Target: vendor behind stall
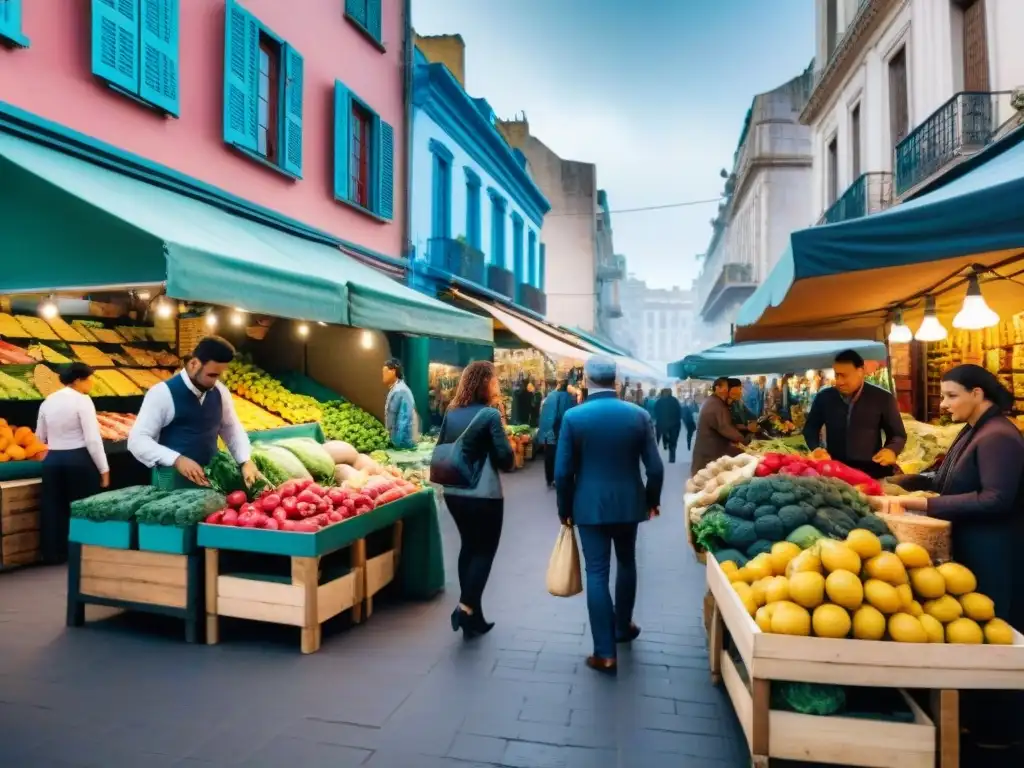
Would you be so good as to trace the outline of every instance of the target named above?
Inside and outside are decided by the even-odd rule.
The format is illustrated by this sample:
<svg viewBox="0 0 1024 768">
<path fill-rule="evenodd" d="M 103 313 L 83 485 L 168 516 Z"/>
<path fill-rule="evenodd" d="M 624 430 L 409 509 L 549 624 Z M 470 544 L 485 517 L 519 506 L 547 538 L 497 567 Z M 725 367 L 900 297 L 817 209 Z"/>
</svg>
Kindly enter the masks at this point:
<svg viewBox="0 0 1024 768">
<path fill-rule="evenodd" d="M 729 378 L 728 383 L 729 389 L 728 402 L 733 423 L 738 431 L 746 437 L 751 437 L 758 432 L 757 415 L 748 408 L 744 401 L 743 382 L 737 378 Z"/>
<path fill-rule="evenodd" d="M 822 446 L 821 429 L 825 427 L 825 446 L 832 457 L 875 478 L 891 476 L 898 456 L 906 444 L 907 436 L 896 399 L 889 391 L 865 381 L 864 359 L 855 351 L 847 350 L 837 354 L 834 362 L 835 386 L 821 389 L 813 401 L 803 432 L 806 443 L 811 450 Z"/>
<path fill-rule="evenodd" d="M 93 384 L 93 370 L 83 363 L 72 363 L 60 373 L 60 381 L 65 386 L 48 396 L 39 410 L 36 437 L 49 447 L 42 466 L 41 533 L 41 555 L 45 564 L 59 564 L 67 561 L 67 545 L 71 503 L 109 486 L 109 467 L 99 428 L 95 406 L 89 394 Z"/>
<path fill-rule="evenodd" d="M 235 351 L 231 344 L 220 337 L 210 336 L 201 340 L 179 374 L 151 388 L 146 394 L 137 419 L 128 437 L 128 450 L 144 465 L 151 468 L 173 468 L 187 481 L 198 486 L 210 486 L 204 470 L 218 449 L 217 438 L 223 438 L 231 454 L 240 465 L 244 480 L 248 486 L 258 477 L 258 471 L 250 459 L 250 441 L 234 409 L 231 393 L 218 379 L 234 358 Z"/>
<path fill-rule="evenodd" d="M 399 449 L 413 449 L 419 438 L 418 421 L 413 394 L 404 380 L 403 368 L 399 360 L 392 358 L 385 362 L 382 373 L 382 380 L 388 391 L 385 402 L 385 421 L 392 445 Z"/>
</svg>

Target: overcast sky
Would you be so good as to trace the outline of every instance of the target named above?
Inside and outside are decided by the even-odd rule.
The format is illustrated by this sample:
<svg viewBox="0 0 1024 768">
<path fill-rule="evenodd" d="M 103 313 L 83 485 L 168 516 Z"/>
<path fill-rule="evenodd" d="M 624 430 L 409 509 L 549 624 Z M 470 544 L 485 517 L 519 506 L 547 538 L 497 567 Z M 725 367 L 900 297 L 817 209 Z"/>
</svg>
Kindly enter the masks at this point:
<svg viewBox="0 0 1024 768">
<path fill-rule="evenodd" d="M 564 158 L 596 163 L 599 186 L 608 191 L 616 251 L 627 256 L 630 270 L 653 286 L 688 285 L 699 269 L 693 255 L 706 250 L 716 203 L 616 215 L 615 211 L 718 197 L 724 184 L 718 170 L 731 166 L 743 119 L 754 95 L 778 86 L 805 70 L 813 55 L 813 0 L 522 0 L 512 3 L 495 0 L 413 0 L 413 23 L 420 34 L 460 33 L 466 42 L 466 86 L 471 96 L 487 98 L 499 117 L 508 118 L 525 110 L 533 134 Z"/>
</svg>

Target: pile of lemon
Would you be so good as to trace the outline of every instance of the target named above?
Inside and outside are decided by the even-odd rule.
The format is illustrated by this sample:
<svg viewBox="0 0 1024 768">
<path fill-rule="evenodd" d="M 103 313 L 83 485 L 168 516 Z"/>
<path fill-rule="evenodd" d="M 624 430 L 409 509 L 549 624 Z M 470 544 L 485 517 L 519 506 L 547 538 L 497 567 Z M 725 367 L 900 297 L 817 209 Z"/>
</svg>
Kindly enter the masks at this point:
<svg viewBox="0 0 1024 768">
<path fill-rule="evenodd" d="M 1014 633 L 1009 624 L 995 616 L 994 602 L 977 591 L 977 579 L 967 567 L 951 562 L 934 567 L 926 549 L 914 543 L 900 543 L 894 552 L 883 551 L 880 539 L 868 530 L 854 529 L 843 542 L 824 538 L 806 551 L 787 541 L 776 542 L 769 553 L 758 555 L 741 568 L 729 560 L 720 565 L 743 604 L 763 632 L 793 635 L 918 643 L 1013 644 Z"/>
</svg>

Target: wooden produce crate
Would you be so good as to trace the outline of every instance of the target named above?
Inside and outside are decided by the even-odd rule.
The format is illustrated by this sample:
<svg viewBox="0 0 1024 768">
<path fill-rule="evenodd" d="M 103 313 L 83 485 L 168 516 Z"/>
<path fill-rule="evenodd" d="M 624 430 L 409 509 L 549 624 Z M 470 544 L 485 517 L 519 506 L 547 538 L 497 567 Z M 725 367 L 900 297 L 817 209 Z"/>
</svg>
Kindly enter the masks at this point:
<svg viewBox="0 0 1024 768">
<path fill-rule="evenodd" d="M 185 620 L 186 641 L 196 643 L 202 614 L 202 558 L 200 554 L 184 555 L 121 549 L 69 542 L 67 626 L 81 626 L 85 620 L 85 606 L 89 604 L 175 616 Z"/>
<path fill-rule="evenodd" d="M 959 764 L 959 689 L 1024 689 L 1024 636 L 1015 631 L 1014 645 L 974 645 L 920 644 L 788 636 L 760 632 L 712 554 L 707 557 L 707 583 L 715 602 L 708 641 L 713 681 L 724 681 L 747 737 L 756 767 L 766 766 L 770 757 L 859 766 L 933 766 L 953 768 Z M 916 711 L 914 724 L 861 721 L 855 724 L 835 724 L 844 718 L 825 718 L 770 711 L 769 692 L 772 680 L 856 686 L 932 690 L 931 719 L 922 718 Z M 724 648 L 727 633 L 751 680 L 750 691 L 734 675 L 736 669 Z M 806 717 L 806 723 L 796 728 L 796 717 Z M 926 745 L 923 728 L 932 730 Z M 829 733 L 827 742 L 817 735 Z"/>
<path fill-rule="evenodd" d="M 364 609 L 366 618 L 371 617 L 373 610 L 373 597 L 386 586 L 392 582 L 397 574 L 400 560 L 404 527 L 403 521 L 399 520 L 393 524 L 391 534 L 391 548 L 384 552 L 372 558 L 366 559 L 365 539 L 357 543 L 356 560 L 363 563 L 365 576 L 364 583 L 365 587 L 364 592 L 365 604 Z"/>
<path fill-rule="evenodd" d="M 38 562 L 40 558 L 40 527 L 41 480 L 36 478 L 0 482 L 0 568 L 4 569 Z"/>
</svg>

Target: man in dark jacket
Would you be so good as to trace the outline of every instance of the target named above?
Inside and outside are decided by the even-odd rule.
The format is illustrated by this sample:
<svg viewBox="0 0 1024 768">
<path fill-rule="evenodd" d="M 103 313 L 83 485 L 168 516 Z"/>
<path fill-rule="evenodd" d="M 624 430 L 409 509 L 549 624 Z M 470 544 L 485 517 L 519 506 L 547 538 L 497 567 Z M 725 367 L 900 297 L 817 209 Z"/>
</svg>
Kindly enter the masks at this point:
<svg viewBox="0 0 1024 768">
<path fill-rule="evenodd" d="M 889 476 L 897 464 L 897 458 L 906 444 L 907 436 L 896 399 L 890 392 L 865 381 L 864 360 L 856 351 L 848 350 L 837 354 L 833 366 L 836 377 L 835 386 L 822 389 L 815 397 L 803 431 L 805 441 L 812 450 L 824 444 L 830 455 L 837 460 L 877 478 Z"/>
<path fill-rule="evenodd" d="M 541 403 L 537 443 L 543 447 L 545 476 L 548 488 L 552 488 L 554 484 L 554 472 L 558 438 L 565 413 L 577 403 L 568 390 L 568 382 L 564 379 L 560 379 Z"/>
<path fill-rule="evenodd" d="M 691 475 L 695 474 L 713 461 L 725 455 L 734 456 L 741 452 L 739 445 L 745 439 L 734 425 L 728 402 L 729 398 L 730 380 L 724 376 L 714 381 L 713 394 L 706 399 L 700 410 L 691 464 Z"/>
<path fill-rule="evenodd" d="M 676 457 L 676 450 L 680 434 L 683 417 L 682 407 L 678 400 L 672 394 L 670 389 L 666 388 L 661 391 L 660 397 L 656 401 L 654 407 L 654 416 L 657 432 L 662 435 L 669 454 L 669 463 L 675 463 Z"/>
</svg>

